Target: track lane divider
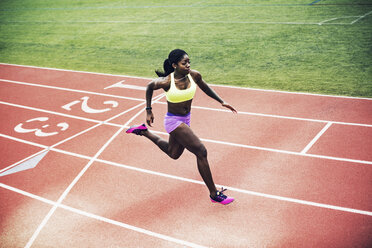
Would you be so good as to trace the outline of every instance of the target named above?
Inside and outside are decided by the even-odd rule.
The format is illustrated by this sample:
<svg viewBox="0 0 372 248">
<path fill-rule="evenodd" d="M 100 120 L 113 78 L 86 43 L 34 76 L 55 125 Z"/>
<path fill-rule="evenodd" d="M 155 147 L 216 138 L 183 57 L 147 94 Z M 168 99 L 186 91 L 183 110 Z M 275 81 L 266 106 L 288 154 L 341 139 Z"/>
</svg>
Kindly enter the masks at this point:
<svg viewBox="0 0 372 248">
<path fill-rule="evenodd" d="M 229 190 L 251 195 L 273 199 L 277 200 L 290 202 L 305 205 L 342 211 L 347 212 L 360 214 L 365 215 L 372 216 L 372 212 L 350 208 L 342 207 L 328 204 L 320 203 L 304 200 L 292 198 L 269 194 L 252 191 L 223 185 L 216 184 L 217 187 L 221 187 L 228 188 Z M 143 173 L 159 176 L 163 177 L 182 181 L 202 185 L 204 185 L 204 182 L 197 180 L 168 174 L 140 168 L 132 166 L 119 163 L 97 158 L 95 159 L 91 157 L 72 152 L 66 151 L 56 148 L 52 148 L 53 151 L 60 153 L 77 157 L 82 158 L 88 160 L 92 160 L 106 164 Z M 369 163 L 372 164 L 372 162 Z"/>
<path fill-rule="evenodd" d="M 88 94 L 92 94 L 96 95 L 112 97 L 138 101 L 144 101 L 143 99 L 127 97 L 115 95 L 100 93 L 89 91 L 85 91 L 66 88 L 39 84 L 30 83 L 8 80 L 4 79 L 0 79 L 0 81 L 4 81 L 6 82 L 25 85 L 37 87 L 41 87 L 54 89 L 67 91 L 78 92 Z M 372 124 L 342 122 L 327 120 L 323 120 L 307 118 L 297 117 L 285 116 L 269 114 L 256 113 L 250 112 L 239 111 L 238 114 L 243 114 L 257 116 L 288 119 L 316 122 L 322 122 L 327 123 L 331 121 L 336 124 L 361 126 L 372 127 Z M 201 109 L 214 111 L 225 112 L 230 112 L 230 110 L 212 108 L 199 106 L 192 106 L 196 109 Z M 367 98 L 365 98 L 339 97 L 341 98 L 361 99 L 366 100 L 372 100 L 372 99 Z M 23 105 L 13 104 L 17 106 L 22 106 L 25 108 L 34 108 L 32 107 L 28 107 Z M 212 85 L 218 87 L 226 87 L 228 86 L 216 85 Z M 166 104 L 166 102 L 157 102 L 160 104 Z M 294 94 L 300 94 L 302 93 L 292 93 Z M 291 93 L 293 92 L 283 92 L 286 93 Z M 1 103 L 7 104 L 5 102 L 0 102 Z M 255 90 L 260 91 L 257 89 L 250 89 Z M 89 120 L 88 117 L 84 119 Z M 308 95 L 305 92 L 304 95 Z M 323 97 L 328 97 L 326 95 Z M 60 115 L 65 115 L 61 113 Z M 324 95 L 320 95 L 318 96 L 322 96 Z M 340 96 L 333 96 L 338 97 Z M 7 103 L 10 104 L 12 103 Z M 47 111 L 49 110 L 44 110 Z M 56 113 L 58 112 L 53 112 Z M 84 117 L 79 117 L 82 118 Z"/>
<path fill-rule="evenodd" d="M 65 91 L 80 93 L 96 95 L 124 99 L 126 100 L 143 101 L 143 99 L 122 96 L 96 92 L 92 91 L 80 90 L 68 88 L 39 84 L 23 82 L 11 80 L 4 79 L 0 79 L 0 81 L 2 81 L 10 83 L 24 85 L 36 87 L 53 89 Z"/>
</svg>

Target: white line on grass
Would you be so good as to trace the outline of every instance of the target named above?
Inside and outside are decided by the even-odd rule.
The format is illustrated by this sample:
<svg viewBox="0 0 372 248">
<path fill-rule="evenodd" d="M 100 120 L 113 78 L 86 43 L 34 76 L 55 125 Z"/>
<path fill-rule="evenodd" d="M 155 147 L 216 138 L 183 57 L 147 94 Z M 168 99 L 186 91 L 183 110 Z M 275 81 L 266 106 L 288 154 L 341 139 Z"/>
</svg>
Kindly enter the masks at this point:
<svg viewBox="0 0 372 248">
<path fill-rule="evenodd" d="M 366 98 L 356 97 L 346 96 L 330 95 L 318 94 L 302 92 L 278 91 L 280 90 L 259 89 L 255 88 L 244 87 L 225 85 L 220 85 L 210 84 L 209 85 L 218 87 L 233 88 L 233 89 L 250 90 L 267 92 L 271 92 L 285 94 L 294 94 L 303 95 L 318 96 L 335 98 L 356 99 L 368 100 L 372 100 L 372 98 Z M 92 72 L 82 71 L 63 69 L 54 68 L 46 67 L 42 67 L 26 65 L 22 65 L 5 63 L 0 63 L 0 65 L 5 65 L 19 67 L 33 68 L 45 70 L 51 70 L 67 72 L 71 72 L 87 74 L 102 75 L 108 76 L 123 77 L 148 80 L 153 80 L 153 78 L 150 78 L 133 76 L 114 74 L 104 73 Z M 320 23 L 315 23 L 318 24 Z"/>
<path fill-rule="evenodd" d="M 80 215 L 93 219 L 114 225 L 130 230 L 147 235 L 153 237 L 161 239 L 189 247 L 204 248 L 204 246 L 178 239 L 165 235 L 134 226 L 121 222 L 110 219 L 97 215 L 78 209 L 63 204 L 59 204 L 58 207 Z M 31 198 L 45 203 L 54 206 L 59 203 L 44 198 L 25 191 L 19 189 L 11 186 L 0 183 L 0 187 L 1 187 L 14 192 Z"/>
<path fill-rule="evenodd" d="M 145 20 L 141 21 L 126 20 L 110 21 L 102 21 L 98 20 L 94 21 L 93 20 L 89 21 L 5 21 L 5 23 L 28 23 L 47 24 L 51 23 L 70 24 L 80 23 L 85 24 L 105 24 L 109 23 L 116 24 L 120 23 L 127 24 L 213 24 L 217 25 L 222 24 L 249 24 L 270 25 L 320 25 L 319 23 L 313 22 L 269 22 L 247 21 L 173 21 L 175 20 L 169 21 L 152 21 L 154 20 L 148 21 Z M 322 25 L 350 25 L 350 23 L 325 23 Z"/>
<path fill-rule="evenodd" d="M 301 152 L 301 154 L 306 154 L 315 143 L 326 131 L 332 124 L 332 122 L 328 122 L 325 126 L 311 141 Z"/>
<path fill-rule="evenodd" d="M 358 17 L 360 18 L 358 18 L 350 23 L 351 25 L 359 21 L 363 18 L 364 18 L 372 13 L 372 11 L 369 12 L 364 15 Z"/>
<path fill-rule="evenodd" d="M 57 202 L 48 213 L 44 218 L 43 220 L 34 233 L 26 245 L 25 248 L 27 248 L 31 247 L 33 243 L 36 239 L 40 232 L 44 227 L 47 223 L 56 210 L 74 186 L 91 166 L 93 163 L 98 157 L 107 147 L 120 133 L 124 130 L 125 126 L 129 125 L 136 117 L 144 111 L 144 109 L 142 109 L 139 111 L 130 119 L 113 135 L 110 138 L 99 150 L 90 160 L 86 165 L 75 178 L 71 183 L 65 190 L 59 198 Z M 160 97 L 156 98 L 155 102 L 159 100 L 161 100 L 159 99 L 165 95 L 161 95 Z"/>
<path fill-rule="evenodd" d="M 322 25 L 326 24 L 330 25 L 333 23 L 327 23 L 329 22 L 340 19 L 346 19 L 358 17 L 359 16 L 340 16 L 342 17 L 337 17 L 329 19 L 323 21 L 318 23 L 318 25 Z M 352 25 L 349 23 L 341 23 L 344 25 Z"/>
</svg>

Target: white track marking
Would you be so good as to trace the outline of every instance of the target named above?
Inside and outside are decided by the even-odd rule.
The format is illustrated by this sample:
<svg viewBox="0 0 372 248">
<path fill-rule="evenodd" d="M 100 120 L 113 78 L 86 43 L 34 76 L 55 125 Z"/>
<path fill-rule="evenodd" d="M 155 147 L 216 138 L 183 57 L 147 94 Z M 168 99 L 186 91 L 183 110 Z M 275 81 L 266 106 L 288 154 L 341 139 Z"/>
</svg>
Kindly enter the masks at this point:
<svg viewBox="0 0 372 248">
<path fill-rule="evenodd" d="M 219 141 L 209 139 L 201 138 L 199 139 L 202 141 L 208 142 L 212 143 L 225 145 L 238 147 L 251 149 L 258 150 L 273 152 L 287 154 L 291 155 L 295 155 L 309 157 L 325 159 L 339 161 L 356 163 L 361 164 L 372 164 L 372 161 L 368 161 L 352 159 L 343 158 L 328 156 L 312 154 L 303 154 L 299 152 L 295 152 L 289 151 L 270 148 L 259 147 L 257 146 L 247 145 L 229 142 Z"/>
<path fill-rule="evenodd" d="M 122 83 L 126 81 L 124 80 L 122 80 L 116 83 L 111 85 L 104 88 L 105 90 L 111 88 L 121 88 L 132 89 L 137 90 L 146 91 L 147 87 L 134 85 L 126 84 L 124 84 Z"/>
<path fill-rule="evenodd" d="M 40 154 L 46 151 L 48 149 L 42 149 L 44 150 L 40 150 L 40 151 L 33 154 L 13 164 L 7 167 L 0 170 L 0 174 L 5 171 L 14 167 L 28 160 L 33 158 L 34 157 L 35 157 Z"/>
<path fill-rule="evenodd" d="M 65 117 L 81 120 L 90 122 L 99 123 L 104 122 L 88 118 L 71 115 L 53 111 L 41 109 L 40 108 L 30 107 L 23 105 L 22 105 L 0 101 L 0 104 L 21 108 L 30 110 L 37 111 L 45 113 L 52 114 Z"/>
<path fill-rule="evenodd" d="M 239 189 L 237 188 L 220 185 L 219 187 L 222 187 L 230 189 L 229 190 L 247 194 L 252 195 L 273 199 L 289 202 L 305 205 L 310 206 L 317 207 L 334 210 L 346 212 L 363 215 L 372 216 L 372 212 L 368 211 L 349 208 L 336 206 L 332 205 L 314 202 L 303 200 L 286 197 L 279 196 L 251 191 Z"/>
<path fill-rule="evenodd" d="M 55 147 L 85 133 L 102 125 L 102 124 L 106 124 L 111 120 L 116 118 L 126 113 L 131 111 L 144 104 L 145 103 L 141 103 L 116 115 L 110 118 L 105 121 L 101 122 L 82 131 L 63 140 L 34 154 L 11 165 L 1 170 L 0 169 L 0 173 L 6 170 L 10 169 L 27 160 L 32 158 L 33 157 L 38 155 L 45 151 Z M 117 125 L 115 126 L 122 127 L 122 125 L 121 125 Z M 9 135 L 8 138 L 10 137 Z M 1 133 L 0 135 L 1 137 Z"/>
<path fill-rule="evenodd" d="M 328 209 L 346 212 L 363 215 L 372 216 L 372 212 L 368 211 L 350 208 L 337 206 L 328 204 L 320 203 L 292 198 L 269 194 L 252 191 L 223 185 L 216 184 L 217 187 L 221 187 L 229 189 L 229 190 L 245 194 L 252 195 L 260 197 L 282 201 L 294 203 L 302 205 L 310 206 Z M 168 174 L 130 166 L 101 159 L 95 159 L 95 161 L 107 164 L 118 167 L 152 175 L 160 176 L 163 177 L 173 179 L 180 181 L 187 182 L 195 184 L 204 185 L 204 182 L 198 180 L 181 177 Z M 52 205 L 58 205 L 58 201 L 57 203 Z M 60 204 L 57 206 L 61 208 Z M 0 186 L 2 185 L 0 182 Z"/>
<path fill-rule="evenodd" d="M 111 118 L 109 119 L 103 122 L 99 122 L 99 123 L 84 130 L 61 141 L 56 143 L 55 144 L 36 153 L 11 165 L 1 170 L 0 169 L 0 173 L 11 168 L 16 166 L 21 163 L 33 157 L 38 155 L 45 151 L 57 146 L 85 133 L 99 126 L 100 126 L 110 120 L 111 120 Z M 120 115 L 130 111 L 141 105 L 142 105 L 142 103 L 138 105 L 133 107 L 132 108 L 121 113 L 113 117 L 112 118 L 113 119 L 119 116 Z M 1 137 L 1 133 L 0 135 Z"/>
<path fill-rule="evenodd" d="M 48 148 L 48 146 L 44 145 L 29 141 L 18 138 L 4 134 L 0 133 L 0 137 L 6 138 L 9 139 L 20 142 L 21 143 L 22 143 L 38 147 L 43 148 Z"/>
<path fill-rule="evenodd" d="M 63 140 L 55 144 L 40 151 L 30 156 L 15 163 L 7 167 L 2 170 L 0 170 L 0 173 L 11 168 L 16 166 L 21 163 L 46 151 L 72 139 L 93 129 L 101 125 L 102 124 L 97 124 L 93 126 L 84 130 Z M 1 133 L 0 136 L 2 135 Z"/>
<path fill-rule="evenodd" d="M 372 127 L 372 124 L 365 124 L 355 123 L 341 122 L 326 120 L 314 119 L 308 118 L 294 117 L 277 115 L 256 113 L 250 112 L 238 111 L 238 114 L 241 114 L 254 116 L 269 117 L 283 119 L 298 120 L 303 121 L 316 122 L 323 123 L 327 123 L 331 122 L 335 124 L 346 125 L 359 126 L 368 127 Z M 200 109 L 213 111 L 231 113 L 231 111 L 229 110 L 223 109 L 219 109 L 206 107 L 196 106 L 192 106 L 193 109 Z M 168 103 L 164 102 L 159 102 L 156 104 L 162 104 L 164 105 Z"/>
<path fill-rule="evenodd" d="M 47 223 L 56 210 L 61 204 L 71 190 L 80 179 L 91 166 L 102 152 L 106 149 L 111 142 L 124 130 L 125 126 L 129 125 L 138 115 L 142 113 L 145 109 L 142 109 L 139 111 L 130 119 L 113 135 L 109 138 L 109 139 L 99 150 L 90 160 L 86 165 L 74 179 L 70 184 L 65 190 L 59 198 L 56 204 L 55 204 L 44 218 L 41 223 L 36 230 L 29 240 L 25 247 L 26 248 L 27 248 L 31 247 L 41 231 Z M 161 99 L 164 95 L 159 96 L 161 97 L 156 98 L 155 102 Z"/>
<path fill-rule="evenodd" d="M 245 87 L 222 85 L 209 84 L 209 85 L 218 87 L 233 88 L 233 89 L 250 90 L 267 92 L 271 92 L 285 94 L 296 94 L 303 95 L 318 96 L 336 98 L 355 99 L 372 100 L 372 98 L 366 98 L 354 97 L 346 96 L 330 95 L 318 94 L 302 92 L 295 92 L 283 91 L 275 90 L 261 89 Z M 39 69 L 44 70 L 50 70 L 66 72 L 73 72 L 86 74 L 99 75 L 111 76 L 120 77 L 125 77 L 139 79 L 149 80 L 150 81 L 154 79 L 152 78 L 141 77 L 125 75 L 114 74 L 104 73 L 92 72 L 82 71 L 63 69 L 44 67 L 40 67 L 27 65 L 23 65 L 4 63 L 0 63 L 0 65 L 5 65 L 9 66 L 22 67 Z"/>
<path fill-rule="evenodd" d="M 153 237 L 161 239 L 189 247 L 202 248 L 206 247 L 197 244 L 182 240 L 158 233 L 153 232 L 145 229 L 134 226 L 121 222 L 110 219 L 97 215 L 78 209 L 63 204 L 59 204 L 58 207 L 77 214 L 93 219 L 114 225 L 130 230 L 147 235 Z M 14 187 L 0 183 L 0 187 L 28 197 L 42 202 L 53 206 L 58 204 L 56 202 L 52 201 Z"/>
<path fill-rule="evenodd" d="M 94 92 L 93 91 L 79 90 L 68 88 L 61 87 L 55 86 L 46 85 L 30 83 L 23 82 L 10 80 L 2 79 L 0 79 L 0 81 L 6 82 L 9 83 L 25 85 L 30 86 L 35 86 L 43 88 L 55 89 L 60 90 L 66 91 L 73 92 L 88 94 L 111 97 L 123 99 L 128 100 L 141 101 L 145 101 L 142 99 L 122 96 L 109 94 Z"/>
<path fill-rule="evenodd" d="M 253 88 L 247 87 L 243 87 L 226 85 L 208 84 L 214 87 L 219 87 L 228 88 L 245 90 L 252 91 L 272 92 L 273 93 L 287 94 L 302 95 L 313 96 L 335 98 L 349 99 L 368 100 L 372 100 L 372 98 L 354 97 L 349 96 L 333 95 L 318 94 L 312 93 L 302 92 L 298 92 L 282 91 L 278 90 L 262 89 Z"/>
<path fill-rule="evenodd" d="M 326 131 L 332 124 L 332 122 L 328 122 L 325 126 L 311 141 L 301 152 L 301 154 L 306 154 L 315 143 Z"/>
<path fill-rule="evenodd" d="M 331 160 L 346 162 L 356 163 L 361 164 L 372 164 L 372 161 L 369 161 L 353 159 L 344 158 L 329 156 L 313 154 L 304 153 L 284 150 L 276 149 L 272 148 L 268 148 L 242 144 L 215 140 L 203 138 L 200 138 L 200 140 L 205 142 L 224 145 L 249 149 L 266 151 L 271 152 L 286 154 L 300 156 L 316 158 Z M 47 146 L 42 145 L 31 142 L 10 136 L 3 134 L 0 133 L 0 136 L 10 139 L 18 141 L 24 143 L 40 147 L 46 148 Z M 151 130 L 154 134 L 155 133 L 167 136 L 168 134 L 164 132 Z M 123 126 L 117 125 L 117 127 L 121 127 Z M 128 129 L 129 126 L 124 127 Z"/>
<path fill-rule="evenodd" d="M 315 203 L 289 198 L 264 194 L 240 189 L 233 188 L 229 187 L 231 189 L 239 192 L 243 192 L 249 194 L 257 195 L 274 199 L 290 201 L 302 204 L 310 205 L 320 207 L 328 208 L 343 211 L 357 213 L 362 214 L 371 215 L 371 212 L 352 209 L 340 207 L 324 204 Z M 90 162 L 86 166 L 79 174 L 78 176 L 70 185 L 62 195 L 57 203 L 55 203 L 56 208 L 61 207 L 67 209 L 61 203 L 71 189 L 79 179 L 85 172 L 94 161 L 103 161 L 96 158 L 99 156 L 95 156 L 92 158 L 90 158 Z M 48 220 L 55 210 L 51 210 L 45 218 L 46 220 L 44 224 L 44 220 L 41 225 L 44 226 Z M 132 119 L 127 122 L 129 123 L 121 127 L 123 128 L 127 125 L 139 115 L 143 110 L 136 114 Z M 193 180 L 194 183 L 203 184 L 203 182 Z M 107 146 L 101 147 L 102 151 L 97 153 L 99 155 Z M 31 142 L 27 142 L 28 144 L 35 145 L 35 143 Z M 39 227 L 36 231 L 38 235 L 39 232 L 42 228 L 42 226 L 38 232 Z M 88 217 L 94 218 L 89 213 Z M 74 154 L 75 157 L 77 155 L 73 153 L 69 153 L 70 155 Z M 106 144 L 112 141 L 111 138 Z M 150 174 L 160 174 L 153 172 Z M 37 236 L 37 235 L 36 236 L 31 243 L 31 245 Z M 168 178 L 170 175 L 165 174 Z M 84 156 L 85 158 L 89 158 L 88 156 Z M 108 164 L 112 162 L 106 161 Z M 71 211 L 71 208 L 67 207 L 70 211 Z M 118 97 L 113 95 L 112 95 L 112 97 Z M 103 122 L 98 122 L 101 124 Z M 170 176 L 173 178 L 175 176 Z M 185 181 L 190 181 L 189 179 Z M 81 210 L 76 210 L 79 212 Z M 30 242 L 33 239 L 31 238 Z M 181 179 L 177 177 L 177 179 Z M 36 145 L 39 146 L 41 145 Z M 55 149 L 58 150 L 60 149 Z"/>
<path fill-rule="evenodd" d="M 368 215 L 372 215 L 372 212 L 367 211 L 348 208 L 326 204 L 319 203 L 303 200 L 292 198 L 274 195 L 268 194 L 237 188 L 232 187 L 224 185 L 215 185 L 221 187 L 228 188 L 229 190 L 262 197 L 284 201 L 324 208 L 348 212 L 361 214 Z M 197 184 L 204 185 L 204 182 L 198 180 L 181 177 L 160 172 L 153 171 L 136 167 L 123 164 L 102 159 L 82 155 L 72 152 L 67 152 L 60 149 L 52 148 L 50 150 L 68 155 L 86 159 L 92 161 L 100 162 L 106 164 L 143 173 L 159 176 L 192 183 Z M 346 161 L 350 162 L 366 164 L 372 164 L 372 162 L 366 161 Z M 311 157 L 320 157 L 326 159 L 335 159 L 330 157 L 322 156 L 316 156 L 314 155 L 302 154 Z M 299 153 L 298 153 L 290 153 L 296 155 L 303 155 Z M 341 161 L 345 161 L 343 158 Z"/>
<path fill-rule="evenodd" d="M 306 118 L 294 117 L 277 115 L 267 114 L 254 113 L 250 112 L 239 111 L 238 113 L 241 114 L 253 115 L 258 116 L 268 117 L 281 118 L 287 119 L 300 120 L 316 122 L 324 122 L 326 123 L 331 121 L 336 124 L 349 125 L 363 126 L 372 127 L 372 125 L 370 124 L 349 123 L 347 122 L 340 122 L 329 120 L 322 120 Z M 44 110 L 37 108 L 29 107 L 22 105 L 9 103 L 0 101 L 0 105 L 2 103 L 19 107 L 23 107 L 23 108 L 36 110 L 44 112 L 51 113 L 64 116 L 90 121 L 96 122 L 100 122 L 99 121 L 91 119 L 81 117 L 77 117 L 72 115 L 64 114 L 53 111 Z M 210 108 L 206 107 L 197 106 L 193 106 L 193 108 L 198 109 L 202 109 L 215 111 L 226 112 L 230 112 L 230 110 Z M 10 80 L 6 81 L 10 83 L 20 84 L 24 84 L 29 86 L 40 87 L 44 87 L 43 85 L 26 83 L 22 82 L 14 81 L 8 81 Z M 47 88 L 51 88 L 59 90 L 63 90 L 70 91 L 70 90 L 71 89 L 58 87 L 56 88 L 53 86 L 47 86 Z M 146 100 L 134 98 L 130 100 L 134 99 L 138 101 L 144 102 Z M 98 94 L 100 93 L 90 92 L 85 92 L 83 93 L 92 94 Z M 160 104 L 167 104 L 164 102 L 157 102 Z M 110 125 L 109 122 L 108 125 Z M 367 99 L 370 100 L 372 99 Z"/>
<path fill-rule="evenodd" d="M 358 18 L 349 24 L 351 24 L 351 25 L 357 22 L 363 18 L 367 17 L 366 16 L 371 14 L 372 12 L 371 10 L 370 12 L 369 12 L 362 16 L 358 16 L 360 17 Z"/>
</svg>

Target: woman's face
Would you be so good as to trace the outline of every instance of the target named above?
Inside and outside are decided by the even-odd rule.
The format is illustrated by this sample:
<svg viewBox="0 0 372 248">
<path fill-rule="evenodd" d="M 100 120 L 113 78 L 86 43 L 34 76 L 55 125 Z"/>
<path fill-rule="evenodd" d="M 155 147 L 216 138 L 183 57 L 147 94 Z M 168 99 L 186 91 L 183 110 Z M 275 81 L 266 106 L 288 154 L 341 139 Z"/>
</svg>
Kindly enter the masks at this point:
<svg viewBox="0 0 372 248">
<path fill-rule="evenodd" d="M 176 69 L 180 72 L 186 74 L 188 74 L 190 71 L 190 60 L 188 55 L 186 53 L 182 58 L 177 64 L 177 65 Z"/>
</svg>

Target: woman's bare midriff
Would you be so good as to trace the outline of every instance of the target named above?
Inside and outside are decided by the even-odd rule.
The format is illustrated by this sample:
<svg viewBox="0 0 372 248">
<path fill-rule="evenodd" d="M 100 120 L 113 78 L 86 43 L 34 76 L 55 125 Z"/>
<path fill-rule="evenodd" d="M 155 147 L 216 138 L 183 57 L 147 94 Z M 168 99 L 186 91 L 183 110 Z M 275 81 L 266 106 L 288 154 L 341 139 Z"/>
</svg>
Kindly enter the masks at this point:
<svg viewBox="0 0 372 248">
<path fill-rule="evenodd" d="M 191 110 L 192 99 L 184 102 L 176 103 L 174 103 L 168 102 L 168 112 L 177 115 L 187 115 Z"/>
</svg>

